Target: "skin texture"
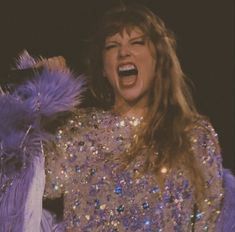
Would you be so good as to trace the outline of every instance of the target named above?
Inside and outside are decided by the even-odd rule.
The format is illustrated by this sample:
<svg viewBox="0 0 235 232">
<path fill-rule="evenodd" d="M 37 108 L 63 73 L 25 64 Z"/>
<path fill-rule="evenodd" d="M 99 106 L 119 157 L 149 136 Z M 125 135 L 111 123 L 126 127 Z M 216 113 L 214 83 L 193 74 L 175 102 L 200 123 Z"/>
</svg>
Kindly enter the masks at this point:
<svg viewBox="0 0 235 232">
<path fill-rule="evenodd" d="M 33 67 L 36 68 L 45 67 L 52 71 L 55 70 L 62 69 L 66 69 L 68 68 L 66 62 L 65 58 L 62 56 L 54 56 L 56 57 L 47 58 L 49 59 L 43 58 L 42 60 L 38 61 L 36 65 Z"/>
<path fill-rule="evenodd" d="M 114 91 L 115 97 L 114 109 L 123 115 L 134 116 L 142 116 L 148 108 L 150 94 L 156 74 L 156 52 L 152 43 L 139 28 L 136 27 L 129 31 L 124 29 L 121 33 L 115 34 L 106 38 L 103 53 L 103 74 L 109 81 Z M 118 68 L 127 65 L 132 65 L 137 66 L 138 74 L 123 78 L 118 75 Z"/>
</svg>

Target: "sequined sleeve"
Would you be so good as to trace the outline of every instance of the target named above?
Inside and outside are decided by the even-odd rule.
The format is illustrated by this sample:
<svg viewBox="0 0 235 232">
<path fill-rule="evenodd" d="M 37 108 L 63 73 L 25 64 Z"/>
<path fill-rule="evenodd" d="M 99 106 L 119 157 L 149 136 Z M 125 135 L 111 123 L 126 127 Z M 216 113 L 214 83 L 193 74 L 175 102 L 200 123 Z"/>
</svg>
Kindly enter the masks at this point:
<svg viewBox="0 0 235 232">
<path fill-rule="evenodd" d="M 46 198 L 56 198 L 61 196 L 64 192 L 64 187 L 66 180 L 66 171 L 65 173 L 66 168 L 63 154 L 59 154 L 55 151 L 51 151 L 46 154 L 45 170 L 46 174 L 46 183 L 45 187 L 44 196 Z"/>
<path fill-rule="evenodd" d="M 200 210 L 198 208 L 195 214 L 195 232 L 208 231 L 214 231 L 215 226 L 220 212 L 223 196 L 222 175 L 222 161 L 220 147 L 218 141 L 217 135 L 214 129 L 208 121 L 202 121 L 194 128 L 193 133 L 191 137 L 192 142 L 192 146 L 195 156 L 196 161 L 198 161 L 200 167 L 205 179 L 206 196 Z"/>
<path fill-rule="evenodd" d="M 49 150 L 46 154 L 45 162 L 46 180 L 44 195 L 45 198 L 55 198 L 59 197 L 63 194 L 66 194 L 67 187 L 66 187 L 69 181 L 69 177 L 68 173 L 71 172 L 71 164 L 73 163 L 75 156 L 72 154 L 71 147 L 73 144 L 72 140 L 79 140 L 80 134 L 83 128 L 83 125 L 78 123 L 81 121 L 86 121 L 87 113 L 85 109 L 79 109 L 68 119 L 64 120 L 63 125 L 64 126 L 58 127 L 54 135 L 54 141 L 53 146 L 50 146 Z M 75 125 L 74 125 L 75 120 L 79 122 Z M 77 132 L 75 137 L 74 134 L 75 130 Z"/>
<path fill-rule="evenodd" d="M 66 135 L 66 131 L 67 125 L 65 124 L 62 128 L 58 128 L 54 136 L 54 140 L 53 144 L 50 144 L 49 148 L 47 148 L 48 152 L 45 152 L 45 164 L 46 182 L 44 194 L 45 199 L 46 198 L 51 198 L 51 199 L 60 197 L 61 195 L 65 193 L 66 185 L 68 178 L 67 172 L 69 167 L 68 166 L 67 162 L 69 157 L 68 158 L 68 153 L 66 152 L 66 148 L 68 144 L 65 140 L 66 140 L 67 136 Z"/>
</svg>

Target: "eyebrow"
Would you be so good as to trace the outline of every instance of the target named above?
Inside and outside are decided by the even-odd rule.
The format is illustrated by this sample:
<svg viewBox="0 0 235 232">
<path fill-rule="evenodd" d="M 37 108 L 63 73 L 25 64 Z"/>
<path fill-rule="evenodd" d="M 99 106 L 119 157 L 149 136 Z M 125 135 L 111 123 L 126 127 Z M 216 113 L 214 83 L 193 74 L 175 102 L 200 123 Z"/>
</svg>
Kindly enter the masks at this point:
<svg viewBox="0 0 235 232">
<path fill-rule="evenodd" d="M 146 39 L 146 35 L 142 34 L 144 35 L 137 36 L 133 38 L 130 39 L 130 41 L 136 40 L 139 39 Z M 105 41 L 105 44 L 110 43 L 120 43 L 115 40 L 111 40 L 109 41 Z"/>
</svg>

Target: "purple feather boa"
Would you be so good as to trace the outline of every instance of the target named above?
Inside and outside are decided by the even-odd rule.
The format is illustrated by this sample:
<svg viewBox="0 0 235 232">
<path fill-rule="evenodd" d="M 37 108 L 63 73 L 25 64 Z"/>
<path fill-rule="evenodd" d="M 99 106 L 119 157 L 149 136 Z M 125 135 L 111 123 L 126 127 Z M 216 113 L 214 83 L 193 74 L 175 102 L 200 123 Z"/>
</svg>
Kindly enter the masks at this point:
<svg viewBox="0 0 235 232">
<path fill-rule="evenodd" d="M 25 208 L 28 196 L 28 192 L 30 188 L 34 174 L 35 170 L 34 163 L 30 163 L 25 169 L 20 172 L 16 173 L 14 177 L 10 179 L 5 176 L 5 180 L 9 181 L 10 181 L 10 187 L 9 185 L 5 192 L 1 192 L 0 203 L 0 231 L 23 232 L 24 228 L 25 214 L 26 208 Z M 2 182 L 1 185 L 2 187 Z"/>
<path fill-rule="evenodd" d="M 45 69 L 40 73 L 36 73 L 34 79 L 28 82 L 24 85 L 17 88 L 14 94 L 24 100 L 26 107 L 34 112 L 42 116 L 51 116 L 56 113 L 65 111 L 69 111 L 80 103 L 81 99 L 81 94 L 84 89 L 84 78 L 81 76 L 75 78 L 71 71 L 67 69 L 65 70 L 51 70 Z"/>
<path fill-rule="evenodd" d="M 84 90 L 85 82 L 84 76 L 75 77 L 73 73 L 67 68 L 52 70 L 45 68 L 40 72 L 35 71 L 35 75 L 33 79 L 18 87 L 13 94 L 4 94 L 0 96 L 0 142 L 1 146 L 0 148 L 1 166 L 9 175 L 11 167 L 9 160 L 20 161 L 31 161 L 31 152 L 40 147 L 40 141 L 46 138 L 46 134 L 42 132 L 40 125 L 40 119 L 43 117 L 50 117 L 54 116 L 60 112 L 70 111 L 81 102 L 81 95 Z M 33 58 L 25 51 L 18 61 L 18 68 L 23 67 L 30 64 L 34 64 Z"/>
<path fill-rule="evenodd" d="M 44 178 L 42 141 L 47 138 L 46 133 L 41 130 L 40 121 L 41 117 L 52 117 L 61 112 L 70 111 L 80 103 L 85 82 L 83 77 L 75 77 L 73 73 L 67 69 L 49 70 L 45 68 L 40 72 L 35 72 L 35 76 L 33 80 L 28 81 L 24 84 L 18 87 L 11 95 L 7 93 L 0 96 L 0 191 L 0 231 L 27 232 L 33 231 L 26 226 L 25 217 L 28 218 L 33 222 L 38 220 L 32 219 L 32 215 L 41 218 L 41 203 L 35 203 L 28 198 L 36 191 L 38 193 L 36 202 L 42 202 L 42 196 L 44 185 L 43 177 Z M 27 59 L 31 59 L 30 63 L 34 65 L 30 56 L 20 60 L 27 63 Z M 40 230 L 40 227 L 32 229 L 36 232 Z M 41 167 L 37 170 L 36 166 L 39 162 Z M 33 209 L 35 205 L 39 206 L 37 210 Z M 22 65 L 18 62 L 18 66 Z"/>
<path fill-rule="evenodd" d="M 57 222 L 55 218 L 55 215 L 53 215 L 49 212 L 45 210 L 43 210 L 41 224 L 41 232 L 64 232 L 65 230 L 65 226 L 62 222 L 58 223 Z"/>
<path fill-rule="evenodd" d="M 224 170 L 224 189 L 225 191 L 224 196 L 224 200 L 220 216 L 217 222 L 217 224 L 215 232 L 234 232 L 235 230 L 235 178 L 229 170 L 225 169 Z"/>
</svg>

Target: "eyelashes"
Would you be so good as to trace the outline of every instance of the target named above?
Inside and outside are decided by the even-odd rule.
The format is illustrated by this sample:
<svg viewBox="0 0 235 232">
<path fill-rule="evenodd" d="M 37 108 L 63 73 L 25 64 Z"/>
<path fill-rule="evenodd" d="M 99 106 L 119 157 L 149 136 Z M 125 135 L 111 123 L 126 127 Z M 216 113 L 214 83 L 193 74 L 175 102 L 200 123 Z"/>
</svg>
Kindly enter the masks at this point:
<svg viewBox="0 0 235 232">
<path fill-rule="evenodd" d="M 142 46 L 146 44 L 146 41 L 143 39 L 138 39 L 140 40 L 135 40 L 130 42 L 131 45 L 140 45 Z M 107 50 L 111 50 L 111 49 L 119 47 L 121 45 L 118 43 L 111 43 L 113 44 L 108 44 L 104 46 L 104 49 Z"/>
<path fill-rule="evenodd" d="M 145 45 L 145 40 L 141 39 L 142 40 L 139 40 L 131 42 L 131 44 L 136 45 Z"/>
<path fill-rule="evenodd" d="M 104 49 L 106 50 L 110 50 L 110 49 L 118 47 L 118 45 L 116 44 L 112 44 L 110 45 L 105 45 Z"/>
</svg>

